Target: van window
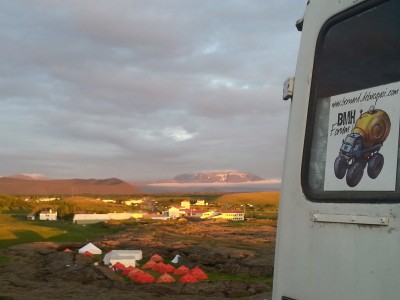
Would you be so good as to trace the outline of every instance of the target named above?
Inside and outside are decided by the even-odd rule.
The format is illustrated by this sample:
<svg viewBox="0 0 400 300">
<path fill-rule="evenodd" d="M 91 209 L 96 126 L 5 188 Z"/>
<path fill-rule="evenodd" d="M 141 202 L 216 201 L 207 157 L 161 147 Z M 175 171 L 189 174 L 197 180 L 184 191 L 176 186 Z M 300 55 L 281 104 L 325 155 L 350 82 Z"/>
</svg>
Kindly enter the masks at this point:
<svg viewBox="0 0 400 300">
<path fill-rule="evenodd" d="M 400 202 L 399 120 L 400 112 L 400 0 L 367 1 L 330 19 L 323 27 L 317 41 L 305 142 L 303 154 L 302 183 L 305 194 L 311 201 L 346 202 Z"/>
</svg>

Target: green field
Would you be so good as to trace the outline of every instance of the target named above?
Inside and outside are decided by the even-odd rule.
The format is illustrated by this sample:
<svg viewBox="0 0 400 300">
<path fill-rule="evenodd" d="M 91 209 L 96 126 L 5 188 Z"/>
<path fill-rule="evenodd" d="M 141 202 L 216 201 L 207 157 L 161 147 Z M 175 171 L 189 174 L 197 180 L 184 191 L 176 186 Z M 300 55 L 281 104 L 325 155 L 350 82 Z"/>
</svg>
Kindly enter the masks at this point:
<svg viewBox="0 0 400 300">
<path fill-rule="evenodd" d="M 117 226 L 118 225 L 113 226 L 101 223 L 83 226 L 64 221 L 28 221 L 21 217 L 7 214 L 0 214 L 0 248 L 4 248 L 15 245 L 24 243 L 50 241 L 57 242 L 79 242 L 93 239 L 117 232 L 124 229 L 125 227 L 121 225 Z"/>
</svg>

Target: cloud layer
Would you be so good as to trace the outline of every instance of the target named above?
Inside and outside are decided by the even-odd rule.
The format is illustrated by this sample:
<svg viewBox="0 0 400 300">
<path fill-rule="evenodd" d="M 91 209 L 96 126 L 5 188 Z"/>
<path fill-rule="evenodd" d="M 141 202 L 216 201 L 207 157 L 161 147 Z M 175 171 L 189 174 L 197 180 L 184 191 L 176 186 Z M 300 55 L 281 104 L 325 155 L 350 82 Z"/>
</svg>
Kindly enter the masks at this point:
<svg viewBox="0 0 400 300">
<path fill-rule="evenodd" d="M 7 1 L 0 3 L 0 53 L 2 60 L 0 71 L 0 130 L 2 135 L 1 160 L 1 176 L 16 173 L 38 173 L 57 178 L 97 178 L 118 177 L 128 180 L 173 178 L 176 174 L 207 169 L 236 169 L 250 172 L 266 178 L 279 178 L 281 174 L 289 105 L 281 100 L 282 84 L 286 77 L 293 75 L 300 36 L 294 25 L 296 20 L 302 16 L 306 1 L 187 0 L 51 1 L 36 1 Z"/>
</svg>

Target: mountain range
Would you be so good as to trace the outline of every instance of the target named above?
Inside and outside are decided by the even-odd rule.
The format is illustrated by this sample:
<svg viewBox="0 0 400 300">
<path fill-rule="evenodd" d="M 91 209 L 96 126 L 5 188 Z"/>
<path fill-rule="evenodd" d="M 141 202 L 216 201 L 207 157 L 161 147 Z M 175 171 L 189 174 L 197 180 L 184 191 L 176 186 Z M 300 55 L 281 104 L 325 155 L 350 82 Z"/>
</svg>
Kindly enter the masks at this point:
<svg viewBox="0 0 400 300">
<path fill-rule="evenodd" d="M 97 179 L 40 179 L 18 176 L 13 176 L 9 177 L 0 177 L 0 194 L 13 195 L 80 195 L 84 194 L 101 195 L 119 195 L 138 194 L 143 192 L 133 185 L 116 178 L 104 179 L 101 180 Z"/>
<path fill-rule="evenodd" d="M 278 182 L 274 181 L 267 181 L 256 175 L 247 172 L 233 171 L 209 171 L 203 172 L 181 174 L 176 176 L 171 180 L 152 182 L 127 182 L 117 178 L 101 179 L 51 179 L 38 176 L 20 175 L 20 174 L 2 177 L 0 177 L 0 194 L 13 195 L 80 195 L 84 194 L 93 195 L 127 195 L 148 193 L 173 192 L 227 192 L 250 191 L 260 191 L 272 189 L 276 189 Z"/>
</svg>

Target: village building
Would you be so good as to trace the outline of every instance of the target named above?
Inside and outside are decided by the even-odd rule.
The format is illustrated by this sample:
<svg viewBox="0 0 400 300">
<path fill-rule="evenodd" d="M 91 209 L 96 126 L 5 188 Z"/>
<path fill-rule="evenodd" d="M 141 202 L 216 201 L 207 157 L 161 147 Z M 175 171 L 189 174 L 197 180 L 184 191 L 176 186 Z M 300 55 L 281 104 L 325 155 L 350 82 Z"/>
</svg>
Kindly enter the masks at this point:
<svg viewBox="0 0 400 300">
<path fill-rule="evenodd" d="M 91 224 L 108 221 L 109 220 L 127 220 L 133 218 L 137 219 L 143 217 L 143 213 L 138 212 L 136 213 L 129 212 L 119 213 L 113 212 L 115 213 L 99 214 L 95 213 L 91 214 L 75 214 L 73 218 L 73 223 L 78 224 Z"/>
<path fill-rule="evenodd" d="M 158 213 L 151 213 L 145 214 L 143 215 L 143 219 L 147 219 L 160 220 L 167 220 L 171 217 L 168 217 L 165 213 L 164 211 L 162 214 Z"/>
<path fill-rule="evenodd" d="M 116 200 L 108 199 L 103 199 L 102 202 L 109 203 L 116 203 Z"/>
<path fill-rule="evenodd" d="M 234 221 L 243 221 L 245 213 L 241 211 L 230 211 L 226 212 L 222 212 L 218 215 L 211 217 L 214 219 L 222 219 Z"/>
<path fill-rule="evenodd" d="M 49 202 L 59 200 L 59 198 L 55 198 L 54 196 L 53 198 L 41 197 L 43 198 L 39 198 L 38 201 L 41 202 Z"/>
<path fill-rule="evenodd" d="M 124 204 L 129 206 L 134 205 L 142 204 L 144 202 L 143 199 L 130 199 L 132 200 L 128 200 L 124 201 Z"/>
<path fill-rule="evenodd" d="M 27 220 L 35 220 L 36 218 L 35 214 L 29 214 L 25 217 L 27 217 Z"/>
<path fill-rule="evenodd" d="M 139 219 L 143 218 L 144 213 L 140 212 L 133 212 L 135 213 L 130 213 L 131 217 L 135 219 Z"/>
<path fill-rule="evenodd" d="M 110 220 L 110 216 L 107 214 L 98 214 L 94 213 L 96 214 L 75 214 L 73 218 L 73 223 L 76 224 L 92 224 L 96 223 L 103 222 Z"/>
<path fill-rule="evenodd" d="M 108 213 L 108 214 L 110 218 L 110 220 L 126 220 L 132 218 L 132 214 L 130 213 L 125 212 L 121 213 L 117 213 L 116 212 L 112 213 Z"/>
<path fill-rule="evenodd" d="M 188 200 L 183 200 L 185 201 L 181 201 L 181 207 L 188 209 L 190 208 L 191 204 L 192 203 Z"/>
<path fill-rule="evenodd" d="M 193 208 L 187 209 L 181 208 L 180 211 L 180 215 L 183 216 L 192 216 L 193 214 L 196 210 L 197 209 L 191 209 Z"/>
<path fill-rule="evenodd" d="M 48 209 L 50 210 L 40 211 L 39 216 L 39 220 L 57 220 L 57 211 L 53 212 L 52 209 Z"/>
<path fill-rule="evenodd" d="M 209 204 L 204 201 L 206 200 L 201 199 L 197 199 L 196 203 L 193 205 L 200 206 L 205 206 Z"/>
<path fill-rule="evenodd" d="M 201 213 L 200 218 L 203 219 L 210 219 L 216 216 L 221 215 L 221 212 L 215 211 L 204 211 L 202 212 Z"/>
<path fill-rule="evenodd" d="M 181 212 L 180 214 L 181 209 L 176 207 L 170 207 L 168 211 L 168 217 L 175 219 L 175 218 L 179 218 L 181 216 Z"/>
</svg>

